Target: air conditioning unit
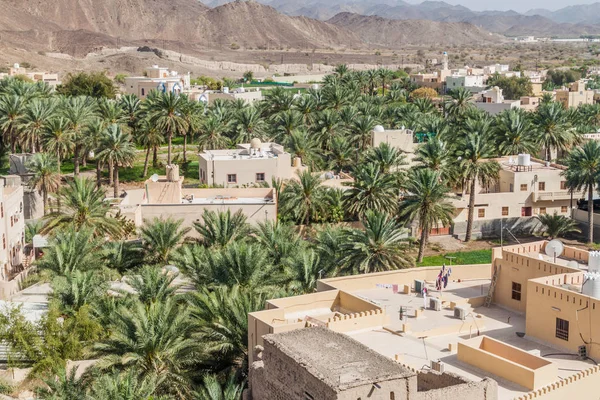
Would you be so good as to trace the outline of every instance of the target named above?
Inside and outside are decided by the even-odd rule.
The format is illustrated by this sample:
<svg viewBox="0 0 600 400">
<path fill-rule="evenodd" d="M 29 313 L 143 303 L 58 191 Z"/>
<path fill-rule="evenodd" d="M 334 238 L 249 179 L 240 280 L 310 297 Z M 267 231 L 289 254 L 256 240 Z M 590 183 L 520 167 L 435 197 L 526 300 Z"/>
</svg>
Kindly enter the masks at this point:
<svg viewBox="0 0 600 400">
<path fill-rule="evenodd" d="M 457 306 L 454 309 L 454 317 L 455 317 L 461 320 L 465 320 L 467 312 L 466 311 L 463 307 Z"/>
<path fill-rule="evenodd" d="M 437 311 L 441 311 L 441 300 L 438 298 L 433 297 L 431 298 L 430 299 L 430 309 Z"/>
<path fill-rule="evenodd" d="M 425 282 L 422 280 L 415 280 L 414 282 L 414 286 L 415 292 L 420 294 L 425 286 Z"/>
<path fill-rule="evenodd" d="M 444 373 L 445 371 L 445 365 L 442 361 L 438 360 L 431 360 L 430 365 L 431 369 L 435 371 L 440 373 Z"/>
<path fill-rule="evenodd" d="M 587 351 L 587 347 L 586 345 L 582 345 L 578 347 L 578 353 L 579 357 L 584 358 L 584 359 L 588 357 Z"/>
</svg>

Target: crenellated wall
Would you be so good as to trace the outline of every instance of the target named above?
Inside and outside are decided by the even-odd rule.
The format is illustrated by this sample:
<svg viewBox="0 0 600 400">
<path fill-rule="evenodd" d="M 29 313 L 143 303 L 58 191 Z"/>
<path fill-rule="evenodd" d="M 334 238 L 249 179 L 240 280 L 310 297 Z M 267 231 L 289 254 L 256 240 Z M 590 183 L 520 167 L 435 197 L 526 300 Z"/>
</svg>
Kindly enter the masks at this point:
<svg viewBox="0 0 600 400">
<path fill-rule="evenodd" d="M 515 400 L 528 400 L 532 399 L 549 400 L 582 399 L 594 399 L 598 398 L 598 389 L 600 382 L 600 366 L 595 366 L 577 373 L 576 374 L 566 377 L 559 381 L 530 392 L 524 395 L 515 398 Z"/>
</svg>

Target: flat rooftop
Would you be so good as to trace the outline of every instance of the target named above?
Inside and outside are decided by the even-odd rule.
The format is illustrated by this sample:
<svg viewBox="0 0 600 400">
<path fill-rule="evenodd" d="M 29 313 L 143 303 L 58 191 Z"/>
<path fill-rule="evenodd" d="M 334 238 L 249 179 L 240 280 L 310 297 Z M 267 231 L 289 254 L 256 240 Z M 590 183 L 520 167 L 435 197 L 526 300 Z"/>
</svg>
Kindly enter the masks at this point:
<svg viewBox="0 0 600 400">
<path fill-rule="evenodd" d="M 449 282 L 447 287 L 439 293 L 431 282 L 427 282 L 430 297 L 438 297 L 442 299 L 443 305 L 441 312 L 425 308 L 419 317 L 415 317 L 415 310 L 423 307 L 423 297 L 415 293 L 393 293 L 392 289 L 379 288 L 351 292 L 356 296 L 376 304 L 385 309 L 390 318 L 390 325 L 366 331 L 349 332 L 347 335 L 382 355 L 393 359 L 398 356 L 400 362 L 418 370 L 429 366 L 431 360 L 440 360 L 445 363 L 446 371 L 474 381 L 479 381 L 488 376 L 498 382 L 498 399 L 503 400 L 511 400 L 531 390 L 458 360 L 456 350 L 450 351 L 449 344 L 457 345 L 479 335 L 485 335 L 544 358 L 555 363 L 558 368 L 557 381 L 589 368 L 594 365 L 591 361 L 583 361 L 575 357 L 556 355 L 560 353 L 565 353 L 564 349 L 555 348 L 532 337 L 520 337 L 516 334 L 525 332 L 525 316 L 521 314 L 493 305 L 488 308 L 481 305 L 481 297 L 486 295 L 491 280 L 467 280 L 462 282 Z M 465 320 L 456 319 L 452 310 L 448 308 L 450 301 L 467 308 L 467 316 Z M 399 309 L 402 305 L 404 309 L 403 321 L 399 319 Z M 402 327 L 405 323 L 410 325 L 410 329 L 403 333 Z"/>
<path fill-rule="evenodd" d="M 529 166 L 518 166 L 518 158 L 517 154 L 512 156 L 507 156 L 494 159 L 496 161 L 501 165 L 502 169 L 507 171 L 518 172 L 550 171 L 561 171 L 567 168 L 557 164 L 552 163 L 547 167 L 544 161 L 538 160 L 531 156 L 531 161 Z"/>
<path fill-rule="evenodd" d="M 362 345 L 346 335 L 334 332 L 326 328 L 319 328 L 315 327 L 295 330 L 283 333 L 266 335 L 264 341 L 271 344 L 306 368 L 313 375 L 324 381 L 329 387 L 342 390 L 358 386 L 413 376 L 413 372 L 364 345 Z"/>
<path fill-rule="evenodd" d="M 218 204 L 222 205 L 237 204 L 274 204 L 274 198 L 256 197 L 231 197 L 227 198 L 223 197 L 221 198 L 217 197 L 203 198 L 194 197 L 193 199 L 183 198 L 182 200 L 182 204 Z"/>
</svg>

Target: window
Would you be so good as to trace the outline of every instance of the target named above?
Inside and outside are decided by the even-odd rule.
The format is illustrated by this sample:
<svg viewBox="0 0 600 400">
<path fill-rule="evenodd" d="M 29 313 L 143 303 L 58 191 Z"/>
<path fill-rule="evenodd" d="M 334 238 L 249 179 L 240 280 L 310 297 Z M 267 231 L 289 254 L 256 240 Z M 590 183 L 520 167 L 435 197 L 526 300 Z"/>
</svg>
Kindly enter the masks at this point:
<svg viewBox="0 0 600 400">
<path fill-rule="evenodd" d="M 520 187 L 520 191 L 527 191 L 527 184 L 521 184 Z"/>
<path fill-rule="evenodd" d="M 568 211 L 568 207 L 566 206 L 561 206 L 561 213 L 567 213 Z"/>
<path fill-rule="evenodd" d="M 509 207 L 502 207 L 502 216 L 508 216 L 509 214 Z"/>
<path fill-rule="evenodd" d="M 478 217 L 480 218 L 484 218 L 485 216 L 485 209 L 481 208 L 479 209 L 478 210 Z"/>
<path fill-rule="evenodd" d="M 569 321 L 564 320 L 559 318 L 556 318 L 556 338 L 558 338 L 567 341 L 569 340 Z"/>
<path fill-rule="evenodd" d="M 6 238 L 5 234 L 2 235 L 3 249 L 6 249 Z"/>
<path fill-rule="evenodd" d="M 10 220 L 11 228 L 14 224 L 14 220 L 12 215 L 10 218 Z"/>
<path fill-rule="evenodd" d="M 545 215 L 546 213 L 546 207 L 540 207 L 539 211 L 539 215 Z"/>
<path fill-rule="evenodd" d="M 145 90 L 143 87 L 141 90 L 141 96 L 144 96 L 145 94 Z"/>
<path fill-rule="evenodd" d="M 3 203 L 0 203 L 0 217 L 2 217 L 3 219 L 4 215 Z"/>
<path fill-rule="evenodd" d="M 512 296 L 511 296 L 513 300 L 521 301 L 521 293 L 522 285 L 518 283 L 514 282 L 512 282 Z"/>
<path fill-rule="evenodd" d="M 265 180 L 265 173 L 256 173 L 256 182 L 264 182 Z"/>
<path fill-rule="evenodd" d="M 565 190 L 569 189 L 567 187 L 567 181 L 561 181 L 560 184 L 560 188 L 561 190 Z"/>
<path fill-rule="evenodd" d="M 538 185 L 538 190 L 541 191 L 545 191 L 545 182 L 539 182 Z"/>
<path fill-rule="evenodd" d="M 237 183 L 237 175 L 235 174 L 228 174 L 227 177 L 227 182 L 230 183 Z"/>
</svg>

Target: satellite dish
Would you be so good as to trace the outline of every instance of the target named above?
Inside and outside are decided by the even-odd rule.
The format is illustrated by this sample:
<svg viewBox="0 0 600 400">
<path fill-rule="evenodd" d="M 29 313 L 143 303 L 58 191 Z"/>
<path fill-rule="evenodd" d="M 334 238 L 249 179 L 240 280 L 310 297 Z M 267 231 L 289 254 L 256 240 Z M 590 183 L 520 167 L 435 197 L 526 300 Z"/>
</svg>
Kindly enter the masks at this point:
<svg viewBox="0 0 600 400">
<path fill-rule="evenodd" d="M 573 260 L 572 260 L 568 262 L 567 266 L 574 269 L 579 269 L 579 265 L 577 261 Z"/>
<path fill-rule="evenodd" d="M 551 241 L 546 245 L 545 250 L 546 255 L 550 256 L 551 257 L 557 257 L 561 256 L 564 250 L 564 246 L 562 242 L 556 239 Z"/>
<path fill-rule="evenodd" d="M 152 182 L 158 182 L 159 178 L 158 174 L 153 174 L 151 177 Z"/>
</svg>

